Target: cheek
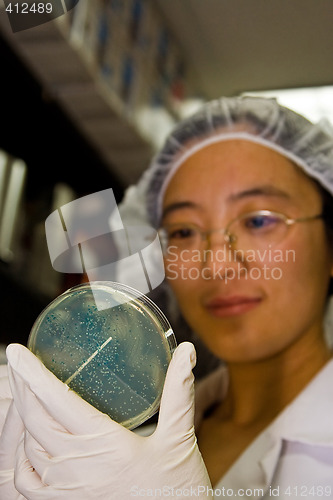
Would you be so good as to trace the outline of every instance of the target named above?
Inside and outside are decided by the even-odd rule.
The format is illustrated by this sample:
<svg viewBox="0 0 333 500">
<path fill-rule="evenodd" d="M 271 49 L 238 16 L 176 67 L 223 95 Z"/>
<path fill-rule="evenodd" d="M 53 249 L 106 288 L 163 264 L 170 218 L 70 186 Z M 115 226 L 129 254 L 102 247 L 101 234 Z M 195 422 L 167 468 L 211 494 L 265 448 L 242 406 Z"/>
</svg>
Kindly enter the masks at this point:
<svg viewBox="0 0 333 500">
<path fill-rule="evenodd" d="M 297 254 L 300 261 L 304 260 L 304 266 L 307 270 L 306 275 L 315 286 L 317 286 L 317 291 L 322 290 L 322 295 L 326 296 L 328 284 L 331 276 L 332 258 L 332 252 L 326 239 L 326 235 L 318 231 L 319 233 L 318 237 L 314 237 L 299 249 Z"/>
<path fill-rule="evenodd" d="M 330 279 L 332 261 L 329 248 L 327 244 L 325 235 L 318 231 L 317 237 L 305 237 L 294 242 L 289 248 L 293 250 L 286 250 L 281 254 L 283 257 L 280 262 L 273 264 L 280 269 L 281 279 L 276 284 L 281 295 L 280 298 L 286 302 L 291 301 L 297 309 L 307 311 L 307 308 L 320 312 L 324 309 L 326 301 L 327 291 Z"/>
<path fill-rule="evenodd" d="M 169 260 L 165 260 L 165 267 L 166 279 L 174 294 L 182 310 L 189 308 L 193 310 L 193 306 L 199 303 L 199 295 L 202 288 L 200 285 L 201 277 L 201 268 L 199 264 L 185 261 L 181 263 L 171 259 Z"/>
<path fill-rule="evenodd" d="M 167 280 L 169 284 L 177 296 L 177 298 L 185 297 L 188 295 L 188 291 L 194 288 L 195 283 L 198 279 L 200 272 L 199 268 L 191 266 L 181 265 L 177 263 L 173 262 L 167 262 L 165 265 L 165 271 Z"/>
</svg>

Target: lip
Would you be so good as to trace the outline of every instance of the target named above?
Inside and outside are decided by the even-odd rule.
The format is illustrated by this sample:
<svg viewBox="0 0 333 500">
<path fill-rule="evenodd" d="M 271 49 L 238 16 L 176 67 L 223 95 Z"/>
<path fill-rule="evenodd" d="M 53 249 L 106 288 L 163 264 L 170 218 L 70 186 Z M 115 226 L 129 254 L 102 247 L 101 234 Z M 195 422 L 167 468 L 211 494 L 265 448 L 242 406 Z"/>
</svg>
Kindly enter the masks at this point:
<svg viewBox="0 0 333 500">
<path fill-rule="evenodd" d="M 236 296 L 222 297 L 217 297 L 212 299 L 205 303 L 205 307 L 211 315 L 218 317 L 228 317 L 240 315 L 245 313 L 255 308 L 261 303 L 262 299 L 260 297 L 240 296 Z"/>
</svg>

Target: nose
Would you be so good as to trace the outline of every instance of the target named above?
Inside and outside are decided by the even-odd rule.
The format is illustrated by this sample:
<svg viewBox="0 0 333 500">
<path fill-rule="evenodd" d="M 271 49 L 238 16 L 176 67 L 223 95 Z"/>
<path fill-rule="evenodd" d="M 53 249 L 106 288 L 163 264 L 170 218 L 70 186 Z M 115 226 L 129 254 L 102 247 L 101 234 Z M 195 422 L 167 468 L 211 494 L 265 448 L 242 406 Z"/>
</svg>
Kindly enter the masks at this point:
<svg viewBox="0 0 333 500">
<path fill-rule="evenodd" d="M 222 229 L 211 231 L 207 236 L 207 248 L 204 250 L 202 264 L 206 269 L 206 275 L 208 275 L 223 278 L 233 279 L 238 276 L 240 277 L 242 272 L 246 267 L 246 263 L 243 252 L 235 247 L 235 238 L 224 230 Z"/>
<path fill-rule="evenodd" d="M 216 229 L 210 231 L 206 233 L 207 242 L 210 248 L 216 245 L 220 247 L 221 246 L 225 246 L 226 244 L 229 248 L 236 241 L 235 237 L 225 229 Z"/>
</svg>

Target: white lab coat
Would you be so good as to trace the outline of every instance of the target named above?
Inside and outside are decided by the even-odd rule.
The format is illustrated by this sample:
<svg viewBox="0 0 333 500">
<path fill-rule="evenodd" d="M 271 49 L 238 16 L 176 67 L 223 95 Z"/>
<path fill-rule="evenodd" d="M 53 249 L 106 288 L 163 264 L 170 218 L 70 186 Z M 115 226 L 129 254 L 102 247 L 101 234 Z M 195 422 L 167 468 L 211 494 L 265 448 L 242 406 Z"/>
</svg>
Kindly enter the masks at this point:
<svg viewBox="0 0 333 500">
<path fill-rule="evenodd" d="M 323 368 L 298 396 L 252 443 L 242 454 L 215 487 L 215 498 L 223 498 L 227 497 L 256 499 L 261 498 L 267 499 L 276 497 L 280 500 L 308 499 L 308 500 L 333 498 L 333 360 L 326 364 Z"/>
</svg>

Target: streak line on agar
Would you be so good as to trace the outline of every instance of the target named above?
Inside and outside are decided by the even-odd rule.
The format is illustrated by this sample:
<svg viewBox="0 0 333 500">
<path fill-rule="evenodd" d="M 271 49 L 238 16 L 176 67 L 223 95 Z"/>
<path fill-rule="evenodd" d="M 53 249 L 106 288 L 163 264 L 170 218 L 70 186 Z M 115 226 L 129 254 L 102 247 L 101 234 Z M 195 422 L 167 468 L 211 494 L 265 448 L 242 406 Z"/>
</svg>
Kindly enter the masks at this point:
<svg viewBox="0 0 333 500">
<path fill-rule="evenodd" d="M 76 376 L 95 358 L 104 348 L 112 339 L 111 335 L 104 343 L 99 346 L 97 350 L 78 368 L 64 383 L 68 386 Z M 125 382 L 119 377 L 116 373 L 112 372 L 115 377 L 120 383 L 125 385 L 133 394 L 141 400 L 145 402 L 148 406 L 151 404 L 147 399 L 143 397 L 135 391 Z"/>
<path fill-rule="evenodd" d="M 100 346 L 99 346 L 97 350 L 80 366 L 64 383 L 68 385 L 83 369 L 87 366 L 112 339 L 112 336 L 111 336 Z"/>
</svg>

